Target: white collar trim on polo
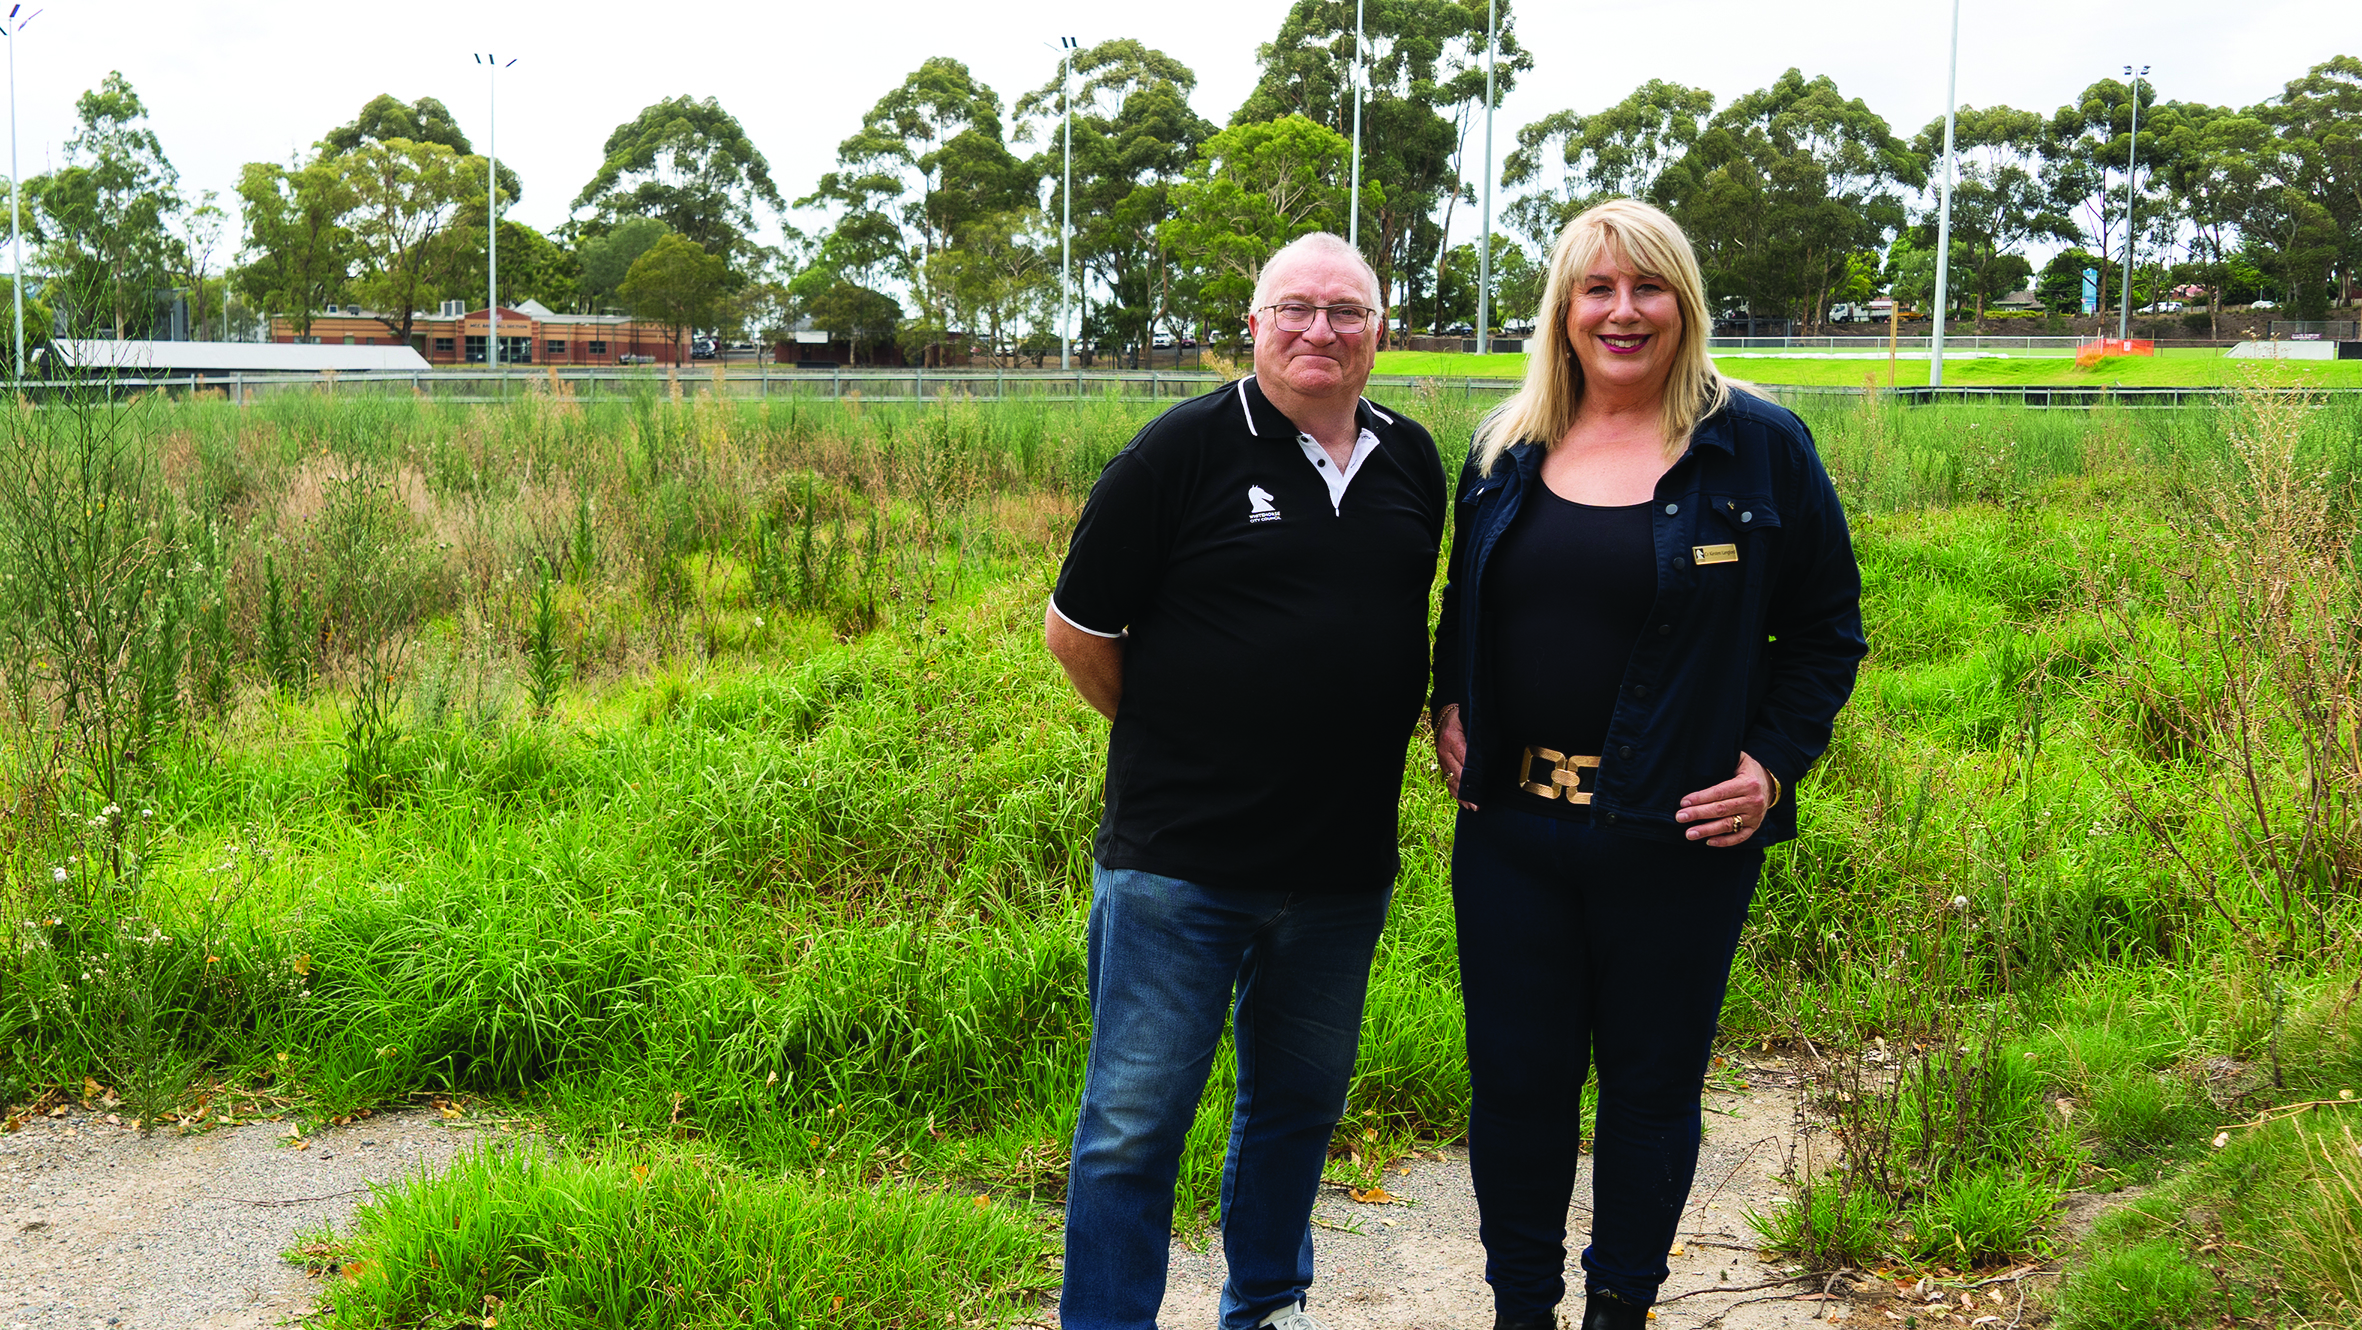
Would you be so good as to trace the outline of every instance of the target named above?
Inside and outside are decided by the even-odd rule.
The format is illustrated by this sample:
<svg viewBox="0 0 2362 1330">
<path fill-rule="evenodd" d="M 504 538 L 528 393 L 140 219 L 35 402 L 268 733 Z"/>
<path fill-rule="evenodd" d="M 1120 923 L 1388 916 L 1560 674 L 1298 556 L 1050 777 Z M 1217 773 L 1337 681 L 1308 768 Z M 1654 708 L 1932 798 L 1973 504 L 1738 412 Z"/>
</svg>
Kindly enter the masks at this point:
<svg viewBox="0 0 2362 1330">
<path fill-rule="evenodd" d="M 1308 463 L 1314 466 L 1326 485 L 1335 515 L 1341 515 L 1341 503 L 1347 488 L 1368 457 L 1379 445 L 1379 440 L 1368 428 L 1361 428 L 1353 450 L 1344 468 L 1334 466 L 1320 443 L 1309 434 L 1299 431 L 1296 439 Z M 1246 384 L 1251 375 L 1238 380 L 1238 396 L 1250 435 L 1260 437 L 1246 392 Z M 1363 398 L 1359 401 L 1382 423 L 1393 424 L 1395 419 Z"/>
<path fill-rule="evenodd" d="M 1255 376 L 1249 375 L 1237 380 L 1237 393 L 1246 425 L 1251 435 L 1259 438 L 1259 431 L 1252 416 L 1251 405 L 1246 393 L 1246 383 Z M 1378 408 L 1366 398 L 1360 398 L 1360 404 L 1371 412 L 1381 423 L 1394 424 L 1395 418 Z"/>
<path fill-rule="evenodd" d="M 1334 512 L 1341 516 L 1341 503 L 1348 485 L 1381 442 L 1369 429 L 1360 429 L 1354 448 L 1346 465 L 1341 469 L 1334 465 L 1323 446 L 1308 433 L 1298 432 L 1297 441 L 1308 462 L 1314 465 L 1326 485 Z"/>
</svg>

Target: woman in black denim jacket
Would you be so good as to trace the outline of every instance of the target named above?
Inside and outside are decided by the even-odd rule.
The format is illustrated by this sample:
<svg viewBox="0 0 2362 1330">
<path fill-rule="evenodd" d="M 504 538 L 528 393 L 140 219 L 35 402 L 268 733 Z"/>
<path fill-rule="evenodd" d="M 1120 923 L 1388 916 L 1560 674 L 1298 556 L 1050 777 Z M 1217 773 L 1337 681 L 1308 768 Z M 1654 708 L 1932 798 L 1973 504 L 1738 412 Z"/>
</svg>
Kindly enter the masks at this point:
<svg viewBox="0 0 2362 1330">
<path fill-rule="evenodd" d="M 1840 504 L 1801 420 L 1718 376 L 1707 353 L 1703 283 L 1686 237 L 1656 208 L 1618 199 L 1576 217 L 1555 244 L 1525 387 L 1481 424 L 1458 490 L 1453 545 L 1437 640 L 1433 705 L 1439 767 L 1462 806 L 1452 866 L 1472 1081 L 1471 1160 L 1499 1330 L 1542 1330 L 1564 1295 L 1565 1221 L 1579 1152 L 1580 1088 L 1594 1064 L 1599 1076 L 1592 1239 L 1584 1254 L 1587 1330 L 1638 1330 L 1656 1296 L 1694 1170 L 1700 1131 L 1699 1095 L 1732 959 L 1767 846 L 1796 834 L 1794 786 L 1824 749 L 1864 653 L 1859 578 Z"/>
</svg>

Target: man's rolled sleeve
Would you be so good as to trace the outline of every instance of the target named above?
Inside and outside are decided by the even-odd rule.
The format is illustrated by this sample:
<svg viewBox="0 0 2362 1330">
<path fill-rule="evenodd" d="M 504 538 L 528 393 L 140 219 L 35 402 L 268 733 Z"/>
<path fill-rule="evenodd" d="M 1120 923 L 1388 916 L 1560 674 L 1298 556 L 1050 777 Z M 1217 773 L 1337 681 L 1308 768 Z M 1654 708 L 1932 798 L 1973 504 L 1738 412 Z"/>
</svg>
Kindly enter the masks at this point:
<svg viewBox="0 0 2362 1330">
<path fill-rule="evenodd" d="M 1153 594 L 1170 536 L 1154 474 L 1127 451 L 1113 458 L 1097 481 L 1078 521 L 1052 597 L 1052 610 L 1077 630 L 1103 637 L 1121 636 Z"/>
</svg>

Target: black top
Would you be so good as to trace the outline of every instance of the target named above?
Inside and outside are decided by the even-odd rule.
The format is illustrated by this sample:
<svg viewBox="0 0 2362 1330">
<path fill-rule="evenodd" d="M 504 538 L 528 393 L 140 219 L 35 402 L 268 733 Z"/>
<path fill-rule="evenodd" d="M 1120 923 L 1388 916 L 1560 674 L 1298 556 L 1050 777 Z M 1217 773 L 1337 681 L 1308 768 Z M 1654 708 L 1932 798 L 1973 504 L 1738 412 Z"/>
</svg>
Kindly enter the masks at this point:
<svg viewBox="0 0 2362 1330">
<path fill-rule="evenodd" d="M 1427 684 L 1427 611 L 1447 507 L 1442 466 L 1427 430 L 1364 401 L 1359 423 L 1378 440 L 1333 505 L 1326 467 L 1308 459 L 1297 430 L 1249 379 L 1174 407 L 1142 430 L 1106 467 L 1082 512 L 1054 593 L 1054 609 L 1075 627 L 1109 637 L 1128 629 L 1121 700 L 1111 733 L 1105 807 L 1094 850 L 1097 861 L 1218 887 L 1305 892 L 1376 891 L 1390 884 L 1398 867 L 1396 818 L 1407 747 Z"/>
<path fill-rule="evenodd" d="M 1541 486 L 1496 544 L 1486 570 L 1486 656 L 1493 674 L 1495 706 L 1485 715 L 1493 771 L 1487 785 L 1507 802 L 1531 811 L 1588 821 L 1588 807 L 1533 795 L 1518 788 L 1525 746 L 1545 747 L 1570 755 L 1601 756 L 1621 680 L 1655 597 L 1657 583 L 1648 503 L 1611 507 L 1577 504 Z M 1595 774 L 1584 774 L 1584 789 L 1595 785 Z"/>
<path fill-rule="evenodd" d="M 1866 649 L 1859 603 L 1861 583 L 1840 503 L 1804 424 L 1792 411 L 1736 389 L 1726 406 L 1699 423 L 1682 455 L 1656 484 L 1650 517 L 1658 593 L 1647 625 L 1634 645 L 1605 741 L 1591 818 L 1602 830 L 1697 846 L 1700 854 L 1724 853 L 1685 839 L 1686 826 L 1674 819 L 1683 796 L 1730 778 L 1743 751 L 1762 764 L 1789 791 L 1748 844 L 1774 844 L 1797 835 L 1798 783 L 1827 746 Z M 1471 456 L 1459 477 L 1451 559 L 1437 630 L 1434 706 L 1459 705 L 1470 743 L 1467 774 L 1483 785 L 1496 766 L 1489 750 L 1494 671 L 1486 658 L 1489 555 L 1543 486 L 1538 475 L 1548 445 L 1530 440 L 1514 444 L 1486 470 Z M 1469 798 L 1480 805 L 1493 794 L 1481 789 Z"/>
</svg>

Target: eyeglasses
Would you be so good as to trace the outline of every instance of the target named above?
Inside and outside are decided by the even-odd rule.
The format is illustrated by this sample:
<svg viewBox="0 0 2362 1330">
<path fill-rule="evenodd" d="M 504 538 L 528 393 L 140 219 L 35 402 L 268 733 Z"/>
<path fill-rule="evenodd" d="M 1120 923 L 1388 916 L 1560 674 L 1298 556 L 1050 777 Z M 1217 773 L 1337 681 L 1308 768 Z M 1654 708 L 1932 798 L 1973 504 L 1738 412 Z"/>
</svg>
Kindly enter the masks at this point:
<svg viewBox="0 0 2362 1330">
<path fill-rule="evenodd" d="M 1372 312 L 1365 307 L 1351 304 L 1318 306 L 1286 301 L 1262 307 L 1275 312 L 1275 323 L 1280 330 L 1299 334 L 1310 329 L 1316 314 L 1326 313 L 1330 329 L 1335 333 L 1348 335 L 1362 332 Z"/>
</svg>

